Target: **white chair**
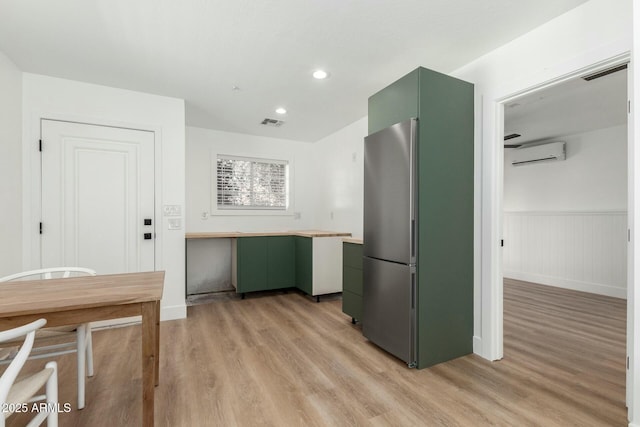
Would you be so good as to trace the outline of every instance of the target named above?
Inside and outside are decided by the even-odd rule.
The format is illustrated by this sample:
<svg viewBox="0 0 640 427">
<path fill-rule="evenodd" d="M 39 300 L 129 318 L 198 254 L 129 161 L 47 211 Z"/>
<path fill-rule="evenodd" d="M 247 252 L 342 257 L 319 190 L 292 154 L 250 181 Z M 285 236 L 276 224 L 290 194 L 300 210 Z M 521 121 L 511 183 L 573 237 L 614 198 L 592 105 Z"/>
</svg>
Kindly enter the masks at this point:
<svg viewBox="0 0 640 427">
<path fill-rule="evenodd" d="M 2 408 L 2 414 L 0 414 L 0 427 L 4 427 L 7 418 L 19 411 L 24 412 L 31 412 L 33 403 L 44 399 L 47 405 L 38 405 L 37 415 L 28 423 L 26 427 L 39 426 L 46 418 L 48 427 L 58 427 L 58 399 L 57 366 L 56 362 L 48 362 L 42 370 L 16 381 L 18 375 L 26 361 L 34 344 L 36 330 L 46 324 L 46 319 L 40 319 L 26 325 L 9 330 L 0 332 L 0 346 L 4 342 L 16 340 L 24 336 L 24 341 L 7 368 L 0 377 L 0 404 Z M 36 395 L 43 386 L 45 387 L 45 395 Z"/>
<path fill-rule="evenodd" d="M 69 353 L 77 352 L 77 367 L 78 409 L 83 409 L 85 405 L 85 375 L 93 376 L 94 372 L 93 365 L 92 338 L 90 324 L 86 324 L 63 327 L 46 328 L 36 333 L 36 344 L 29 359 L 47 358 Z M 56 267 L 35 270 L 19 273 L 0 278 L 0 282 L 23 280 L 62 278 L 86 275 L 96 276 L 96 272 L 92 269 L 77 267 Z M 40 344 L 52 340 L 61 341 L 65 342 L 47 345 Z M 0 364 L 7 363 L 10 359 L 0 360 Z"/>
</svg>

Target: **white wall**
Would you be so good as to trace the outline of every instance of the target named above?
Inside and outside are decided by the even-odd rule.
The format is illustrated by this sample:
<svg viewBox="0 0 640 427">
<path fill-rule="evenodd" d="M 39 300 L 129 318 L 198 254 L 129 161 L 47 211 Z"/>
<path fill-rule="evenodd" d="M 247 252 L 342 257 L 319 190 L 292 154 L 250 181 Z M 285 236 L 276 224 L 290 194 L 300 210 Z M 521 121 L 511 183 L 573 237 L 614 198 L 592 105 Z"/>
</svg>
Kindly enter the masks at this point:
<svg viewBox="0 0 640 427">
<path fill-rule="evenodd" d="M 363 232 L 364 138 L 368 132 L 368 118 L 366 117 L 357 121 L 335 133 L 320 140 L 314 144 L 314 157 L 318 165 L 317 176 L 318 183 L 316 205 L 316 221 L 318 228 L 352 233 L 353 237 L 362 238 Z"/>
<path fill-rule="evenodd" d="M 188 167 L 186 173 L 187 232 L 240 231 L 275 231 L 307 229 L 314 226 L 314 212 L 316 196 L 312 190 L 316 182 L 314 171 L 315 162 L 311 144 L 296 141 L 225 132 L 193 127 L 186 127 L 186 160 Z M 293 204 L 291 214 L 285 215 L 274 214 L 270 215 L 248 213 L 244 215 L 211 215 L 211 194 L 213 182 L 212 167 L 212 157 L 215 153 L 251 157 L 281 160 L 291 159 L 290 171 L 293 175 L 293 187 L 291 191 Z M 294 218 L 293 212 L 301 214 L 299 219 Z"/>
<path fill-rule="evenodd" d="M 184 303 L 185 273 L 184 255 L 185 251 L 184 230 L 168 230 L 167 218 L 162 218 L 162 205 L 179 205 L 185 211 L 185 131 L 184 100 L 158 96 L 39 75 L 24 73 L 23 78 L 23 112 L 24 218 L 28 224 L 37 223 L 40 209 L 39 198 L 39 155 L 34 148 L 40 134 L 40 119 L 47 118 L 126 127 L 155 131 L 156 145 L 160 149 L 156 153 L 156 217 L 159 225 L 156 229 L 156 269 L 166 271 L 161 316 L 163 320 L 186 317 L 186 308 Z M 24 268 L 34 268 L 39 266 L 39 239 L 34 227 L 24 225 Z"/>
<path fill-rule="evenodd" d="M 566 141 L 566 161 L 535 164 L 513 167 L 510 162 L 514 149 L 505 149 L 504 176 L 504 210 L 508 212 L 517 211 L 623 211 L 627 209 L 627 126 L 622 125 L 579 134 L 554 138 L 553 141 Z"/>
<path fill-rule="evenodd" d="M 488 359 L 500 359 L 502 355 L 502 254 L 499 244 L 502 235 L 502 157 L 503 115 L 500 102 L 551 82 L 558 82 L 571 75 L 597 64 L 605 64 L 613 58 L 622 58 L 630 52 L 632 33 L 632 0 L 622 0 L 613 2 L 606 0 L 591 0 L 459 69 L 451 74 L 476 84 L 476 140 L 477 152 L 475 166 L 480 200 L 476 198 L 476 258 L 478 265 L 476 272 L 474 351 Z"/>
<path fill-rule="evenodd" d="M 556 138 L 566 142 L 566 161 L 533 164 L 515 167 L 510 163 L 514 149 L 505 149 L 504 176 L 504 212 L 503 233 L 505 244 L 503 251 L 503 275 L 506 277 L 622 298 L 626 298 L 627 194 L 627 126 L 617 126 L 609 128 Z"/>
<path fill-rule="evenodd" d="M 0 211 L 0 277 L 22 271 L 22 72 L 5 55 L 0 52 L 0 199 L 3 207 Z"/>
<path fill-rule="evenodd" d="M 316 170 L 317 159 L 312 144 L 294 141 L 218 131 L 193 127 L 187 127 L 186 161 L 188 166 L 186 172 L 186 208 L 187 232 L 242 231 L 277 231 L 310 229 L 316 227 L 315 212 L 317 205 L 316 189 L 318 185 Z M 290 212 L 284 215 L 249 212 L 245 215 L 221 215 L 212 211 L 212 187 L 215 177 L 212 173 L 213 159 L 216 154 L 222 154 L 290 161 L 290 172 L 292 180 Z M 187 242 L 188 257 L 187 288 L 189 294 L 212 292 L 229 288 L 231 279 L 230 239 L 208 239 Z M 299 213 L 299 218 L 294 217 L 294 213 Z"/>
</svg>

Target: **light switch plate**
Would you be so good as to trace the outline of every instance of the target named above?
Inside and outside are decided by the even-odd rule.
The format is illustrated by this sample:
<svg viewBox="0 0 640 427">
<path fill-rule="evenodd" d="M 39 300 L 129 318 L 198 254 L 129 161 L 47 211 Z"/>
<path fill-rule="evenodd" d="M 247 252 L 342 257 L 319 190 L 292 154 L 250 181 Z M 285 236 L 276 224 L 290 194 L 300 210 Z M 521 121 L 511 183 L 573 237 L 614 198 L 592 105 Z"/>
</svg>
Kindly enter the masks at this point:
<svg viewBox="0 0 640 427">
<path fill-rule="evenodd" d="M 163 208 L 163 214 L 165 217 L 174 216 L 181 216 L 181 205 L 164 205 Z"/>
</svg>

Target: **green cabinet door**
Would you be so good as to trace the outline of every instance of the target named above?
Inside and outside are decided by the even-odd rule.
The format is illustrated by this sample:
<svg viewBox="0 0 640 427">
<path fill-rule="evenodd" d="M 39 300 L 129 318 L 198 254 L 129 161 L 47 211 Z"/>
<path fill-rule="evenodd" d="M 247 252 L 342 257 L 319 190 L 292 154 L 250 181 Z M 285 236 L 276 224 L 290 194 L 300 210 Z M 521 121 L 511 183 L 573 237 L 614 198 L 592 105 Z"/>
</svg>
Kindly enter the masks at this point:
<svg viewBox="0 0 640 427">
<path fill-rule="evenodd" d="M 346 314 L 352 317 L 353 321 L 362 319 L 362 304 L 363 282 L 362 251 L 362 244 L 344 242 L 343 245 L 343 283 L 342 306 L 342 311 Z"/>
<path fill-rule="evenodd" d="M 268 289 L 267 279 L 268 263 L 267 257 L 268 249 L 268 237 L 242 237 L 237 239 L 237 292 L 241 293 L 257 291 Z"/>
<path fill-rule="evenodd" d="M 312 295 L 313 289 L 313 266 L 312 261 L 313 253 L 312 238 L 299 236 L 295 236 L 295 286 L 309 295 Z"/>
<path fill-rule="evenodd" d="M 267 243 L 267 289 L 278 289 L 291 287 L 295 287 L 295 251 L 294 236 L 269 236 Z"/>
</svg>

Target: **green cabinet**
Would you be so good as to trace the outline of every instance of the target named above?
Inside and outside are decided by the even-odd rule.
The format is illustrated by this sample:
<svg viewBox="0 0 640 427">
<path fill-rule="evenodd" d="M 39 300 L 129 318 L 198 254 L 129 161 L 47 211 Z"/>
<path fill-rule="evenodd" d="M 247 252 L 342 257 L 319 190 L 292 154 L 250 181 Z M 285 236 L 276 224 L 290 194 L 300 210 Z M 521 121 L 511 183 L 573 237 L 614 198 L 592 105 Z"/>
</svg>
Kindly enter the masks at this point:
<svg viewBox="0 0 640 427">
<path fill-rule="evenodd" d="M 343 245 L 343 283 L 342 306 L 342 311 L 346 314 L 352 317 L 352 323 L 362 318 L 362 302 L 363 280 L 362 253 L 362 245 L 357 243 L 345 242 Z"/>
<path fill-rule="evenodd" d="M 312 238 L 300 236 L 295 236 L 295 286 L 309 295 L 312 295 L 313 289 L 313 253 Z"/>
<path fill-rule="evenodd" d="M 236 239 L 236 253 L 234 271 L 236 290 L 240 293 L 286 288 L 295 286 L 295 248 L 293 236 L 266 236 L 264 237 L 241 237 Z"/>
<path fill-rule="evenodd" d="M 417 368 L 423 368 L 470 353 L 473 349 L 473 309 L 474 143 L 474 89 L 472 84 L 437 72 L 420 67 L 369 98 L 368 109 L 368 131 L 372 133 L 413 117 L 418 119 L 417 171 L 418 210 L 416 314 L 417 318 Z"/>
</svg>

